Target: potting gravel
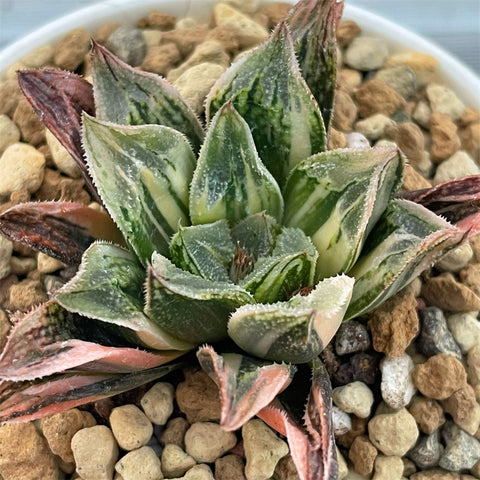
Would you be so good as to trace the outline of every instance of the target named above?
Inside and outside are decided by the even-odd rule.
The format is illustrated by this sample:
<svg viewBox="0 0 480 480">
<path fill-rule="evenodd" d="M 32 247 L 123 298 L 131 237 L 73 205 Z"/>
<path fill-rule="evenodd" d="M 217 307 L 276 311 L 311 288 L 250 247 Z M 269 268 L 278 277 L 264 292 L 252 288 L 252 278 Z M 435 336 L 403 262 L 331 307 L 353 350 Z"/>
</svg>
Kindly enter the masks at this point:
<svg viewBox="0 0 480 480">
<path fill-rule="evenodd" d="M 344 324 L 322 355 L 334 387 L 334 425 L 339 457 L 339 480 L 467 480 L 480 477 L 480 236 L 444 257 L 435 267 L 366 317 Z M 203 372 L 188 369 L 180 381 L 162 382 L 31 423 L 0 426 L 0 476 L 5 480 L 51 480 L 63 478 L 90 480 L 156 480 L 164 478 L 191 480 L 298 480 L 286 441 L 259 420 L 253 418 L 238 433 L 225 432 L 219 427 L 220 409 L 216 384 Z M 410 160 L 403 188 L 411 191 L 463 176 L 480 173 L 480 112 L 465 105 L 437 76 L 438 60 L 420 52 L 390 53 L 382 39 L 365 36 L 357 23 L 345 19 L 338 28 L 340 67 L 330 148 L 397 144 Z M 166 76 L 180 91 L 194 110 L 201 116 L 206 93 L 234 59 L 266 38 L 270 29 L 286 15 L 291 4 L 276 2 L 260 8 L 257 0 L 227 0 L 217 5 L 208 25 L 156 11 L 139 20 L 136 27 L 112 23 L 101 26 L 92 36 L 130 64 Z M 42 45 L 8 69 L 0 83 L 0 211 L 25 200 L 73 200 L 99 209 L 87 193 L 73 160 L 39 121 L 17 87 L 15 71 L 20 68 L 52 65 L 89 76 L 89 32 L 76 28 L 55 45 Z M 76 272 L 59 262 L 0 236 L 0 345 L 4 345 L 13 312 L 24 312 L 42 301 Z"/>
</svg>

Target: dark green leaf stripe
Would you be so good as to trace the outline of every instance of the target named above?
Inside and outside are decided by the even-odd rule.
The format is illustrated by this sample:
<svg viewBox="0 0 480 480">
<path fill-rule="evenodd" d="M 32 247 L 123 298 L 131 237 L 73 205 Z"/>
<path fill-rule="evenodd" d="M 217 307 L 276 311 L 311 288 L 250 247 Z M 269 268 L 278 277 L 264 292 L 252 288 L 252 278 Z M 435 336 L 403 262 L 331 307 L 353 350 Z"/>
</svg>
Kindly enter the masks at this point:
<svg viewBox="0 0 480 480">
<path fill-rule="evenodd" d="M 223 75 L 214 87 L 207 100 L 207 114 L 210 119 L 230 99 L 237 110 L 250 126 L 259 156 L 282 187 L 290 169 L 300 161 L 314 153 L 326 150 L 325 130 L 320 110 L 300 74 L 288 28 L 283 24 L 265 44 L 237 62 Z"/>
<path fill-rule="evenodd" d="M 85 115 L 84 120 L 84 145 L 90 171 L 107 209 L 142 263 L 147 264 L 153 251 L 167 253 L 171 235 L 177 230 L 179 223 L 188 225 L 188 189 L 195 165 L 195 158 L 187 141 L 181 134 L 170 128 L 156 125 L 142 126 L 123 126 L 104 123 Z"/>
<path fill-rule="evenodd" d="M 241 118 L 232 105 L 229 103 L 220 109 L 210 125 L 205 142 L 201 150 L 190 191 L 190 211 L 192 224 L 202 224 L 214 222 L 221 219 L 227 219 L 232 226 L 249 215 L 264 211 L 279 220 L 283 214 L 283 201 L 280 190 L 275 180 L 262 163 L 256 152 L 254 142 L 247 123 Z"/>
<path fill-rule="evenodd" d="M 93 45 L 92 52 L 92 73 L 97 117 L 101 120 L 107 120 L 114 123 L 132 125 L 158 124 L 170 127 L 186 135 L 197 153 L 203 140 L 203 130 L 197 118 L 171 84 L 159 76 L 134 69 L 97 44 Z"/>
<path fill-rule="evenodd" d="M 149 270 L 147 285 L 147 299 L 146 314 L 163 329 L 179 339 L 197 344 L 221 340 L 227 336 L 227 322 L 230 314 L 239 306 L 254 302 L 250 294 L 238 286 L 228 282 L 212 281 L 205 279 L 179 269 L 163 256 L 154 253 L 152 257 L 152 266 Z"/>
</svg>

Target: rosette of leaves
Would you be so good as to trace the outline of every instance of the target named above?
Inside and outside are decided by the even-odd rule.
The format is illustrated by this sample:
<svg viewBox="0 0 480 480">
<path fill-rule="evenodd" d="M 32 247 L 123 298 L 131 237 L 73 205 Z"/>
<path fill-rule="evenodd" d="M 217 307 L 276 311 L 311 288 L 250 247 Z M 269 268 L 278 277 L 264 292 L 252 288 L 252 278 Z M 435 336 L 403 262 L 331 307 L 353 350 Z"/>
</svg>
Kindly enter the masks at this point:
<svg viewBox="0 0 480 480">
<path fill-rule="evenodd" d="M 67 263 L 79 265 L 77 274 L 45 303 L 16 322 L 0 359 L 0 420 L 30 420 L 139 386 L 184 366 L 194 348 L 200 366 L 217 382 L 222 400 L 221 423 L 225 429 L 236 430 L 255 414 L 287 437 L 301 480 L 336 478 L 335 452 L 331 427 L 329 378 L 317 357 L 343 321 L 367 313 L 402 288 L 443 253 L 463 241 L 467 231 L 476 232 L 471 209 L 462 216 L 462 227 L 457 227 L 415 202 L 394 198 L 402 183 L 405 161 L 397 148 L 326 151 L 335 82 L 335 26 L 341 5 L 332 0 L 302 0 L 264 43 L 231 66 L 213 87 L 207 99 L 204 126 L 173 87 L 162 78 L 132 68 L 95 43 L 92 50 L 93 87 L 78 76 L 52 69 L 19 72 L 20 85 L 38 114 L 76 160 L 93 195 L 103 204 L 107 213 L 67 202 L 30 203 L 14 207 L 0 215 L 1 232 Z M 297 395 L 288 392 L 290 383 Z"/>
</svg>

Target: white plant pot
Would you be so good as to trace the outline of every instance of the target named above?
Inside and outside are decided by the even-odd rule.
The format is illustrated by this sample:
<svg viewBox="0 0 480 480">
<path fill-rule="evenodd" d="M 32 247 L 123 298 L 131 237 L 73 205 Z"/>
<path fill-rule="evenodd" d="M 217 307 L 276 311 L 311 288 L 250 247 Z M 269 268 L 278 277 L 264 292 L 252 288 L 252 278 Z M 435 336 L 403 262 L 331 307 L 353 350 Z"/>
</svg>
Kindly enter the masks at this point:
<svg viewBox="0 0 480 480">
<path fill-rule="evenodd" d="M 87 7 L 50 23 L 21 39 L 0 52 L 0 75 L 8 66 L 21 59 L 24 55 L 40 45 L 57 41 L 70 30 L 74 28 L 82 28 L 92 32 L 104 23 L 114 21 L 132 25 L 140 18 L 153 9 L 158 9 L 175 15 L 179 18 L 189 16 L 206 20 L 216 0 L 107 0 L 101 3 Z M 347 4 L 343 18 L 355 20 L 365 33 L 384 39 L 391 52 L 416 51 L 433 55 L 439 60 L 441 78 L 467 105 L 480 109 L 480 79 L 470 70 L 442 49 L 423 38 L 384 18 Z M 270 3 L 274 0 L 264 0 L 263 3 Z"/>
</svg>

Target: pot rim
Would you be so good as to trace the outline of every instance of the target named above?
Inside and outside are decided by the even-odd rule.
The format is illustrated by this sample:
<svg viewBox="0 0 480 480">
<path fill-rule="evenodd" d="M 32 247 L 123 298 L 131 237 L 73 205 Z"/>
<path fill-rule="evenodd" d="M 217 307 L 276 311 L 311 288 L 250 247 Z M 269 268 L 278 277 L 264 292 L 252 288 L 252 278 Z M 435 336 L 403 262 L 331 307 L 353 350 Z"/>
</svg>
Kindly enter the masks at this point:
<svg viewBox="0 0 480 480">
<path fill-rule="evenodd" d="M 53 21 L 34 31 L 0 51 L 0 78 L 2 72 L 36 47 L 58 40 L 69 31 L 75 28 L 83 28 L 91 32 L 106 22 L 115 21 L 130 24 L 153 9 L 159 9 L 180 17 L 190 16 L 201 19 L 206 19 L 217 0 L 107 0 L 100 3 L 83 8 Z M 480 109 L 480 78 L 471 70 L 444 50 L 428 40 L 385 18 L 358 7 L 346 5 L 343 18 L 357 21 L 365 34 L 384 37 L 391 52 L 408 51 L 416 51 L 432 55 L 440 61 L 439 69 L 440 77 L 467 105 Z M 270 3 L 274 0 L 264 0 L 260 3 Z"/>
</svg>

